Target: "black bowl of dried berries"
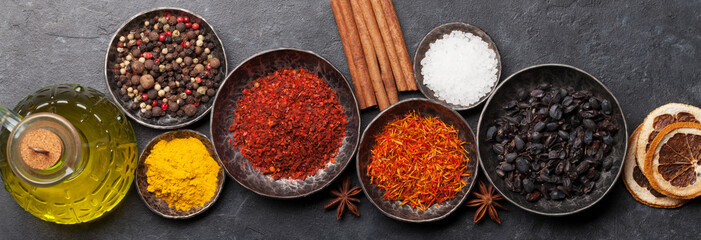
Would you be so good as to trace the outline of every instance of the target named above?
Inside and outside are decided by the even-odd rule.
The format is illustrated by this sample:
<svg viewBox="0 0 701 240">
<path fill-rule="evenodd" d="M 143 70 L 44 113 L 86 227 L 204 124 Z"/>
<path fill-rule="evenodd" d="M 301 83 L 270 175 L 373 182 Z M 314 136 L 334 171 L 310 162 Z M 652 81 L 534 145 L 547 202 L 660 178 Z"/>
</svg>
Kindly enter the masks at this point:
<svg viewBox="0 0 701 240">
<path fill-rule="evenodd" d="M 526 68 L 512 75 L 499 85 L 496 91 L 489 99 L 481 115 L 478 127 L 478 147 L 481 158 L 481 165 L 489 180 L 504 197 L 512 203 L 530 212 L 551 216 L 569 215 L 591 207 L 603 198 L 619 177 L 626 152 L 627 140 L 627 129 L 624 115 L 616 98 L 598 79 L 580 69 L 568 65 L 556 64 L 544 64 Z"/>
<path fill-rule="evenodd" d="M 183 127 L 199 120 L 210 110 L 216 93 L 227 71 L 227 63 L 223 45 L 213 28 L 201 17 L 184 9 L 174 8 L 159 8 L 138 14 L 125 23 L 115 34 L 110 44 L 106 55 L 105 78 L 111 96 L 130 118 L 143 125 L 158 129 L 174 129 Z"/>
<path fill-rule="evenodd" d="M 263 196 L 278 198 L 295 198 L 309 195 L 326 187 L 346 168 L 358 144 L 360 128 L 360 117 L 357 102 L 349 84 L 341 73 L 329 62 L 313 52 L 288 48 L 261 52 L 244 61 L 228 75 L 216 97 L 211 116 L 211 134 L 214 147 L 228 174 L 243 186 Z"/>
</svg>

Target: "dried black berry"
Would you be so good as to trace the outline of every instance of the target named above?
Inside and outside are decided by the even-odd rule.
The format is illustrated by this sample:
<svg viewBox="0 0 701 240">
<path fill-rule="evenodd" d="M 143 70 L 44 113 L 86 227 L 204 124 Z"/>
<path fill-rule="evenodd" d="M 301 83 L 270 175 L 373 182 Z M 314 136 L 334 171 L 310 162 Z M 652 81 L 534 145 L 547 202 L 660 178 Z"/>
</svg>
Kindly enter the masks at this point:
<svg viewBox="0 0 701 240">
<path fill-rule="evenodd" d="M 580 196 L 591 192 L 603 173 L 612 167 L 613 159 L 605 156 L 611 152 L 611 146 L 615 143 L 614 138 L 618 128 L 613 122 L 610 101 L 593 96 L 591 92 L 584 90 L 575 91 L 572 87 L 562 88 L 540 83 L 536 89 L 517 89 L 516 99 L 508 101 L 503 107 L 505 113 L 488 128 L 486 134 L 487 141 L 492 142 L 492 149 L 500 162 L 496 170 L 497 175 L 505 180 L 506 189 L 525 195 L 527 201 L 537 201 L 542 198 L 549 200 L 561 200 L 569 197 Z"/>
</svg>

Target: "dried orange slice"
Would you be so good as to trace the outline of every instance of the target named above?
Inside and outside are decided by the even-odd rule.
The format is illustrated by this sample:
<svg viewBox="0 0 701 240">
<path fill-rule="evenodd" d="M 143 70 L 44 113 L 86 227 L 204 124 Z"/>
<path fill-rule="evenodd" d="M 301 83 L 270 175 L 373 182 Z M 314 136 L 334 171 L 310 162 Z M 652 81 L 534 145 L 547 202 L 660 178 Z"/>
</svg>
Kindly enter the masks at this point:
<svg viewBox="0 0 701 240">
<path fill-rule="evenodd" d="M 661 130 L 658 135 L 651 144 L 645 162 L 645 173 L 653 188 L 663 194 L 674 198 L 685 199 L 690 199 L 701 195 L 701 124 L 697 123 L 682 122 L 669 125 Z"/>
<path fill-rule="evenodd" d="M 638 164 L 642 171 L 646 172 L 646 167 L 644 163 L 648 149 L 655 138 L 663 128 L 671 124 L 679 122 L 691 122 L 698 123 L 701 118 L 701 109 L 690 105 L 678 103 L 670 103 L 659 107 L 651 112 L 645 119 L 641 125 L 638 140 L 638 144 L 636 152 L 636 156 Z"/>
<path fill-rule="evenodd" d="M 667 197 L 653 189 L 648 180 L 639 167 L 638 167 L 635 153 L 637 144 L 637 139 L 640 128 L 639 126 L 633 133 L 630 138 L 623 170 L 623 180 L 626 187 L 633 197 L 638 201 L 648 206 L 660 208 L 674 208 L 679 207 L 686 203 L 689 200 L 681 200 Z"/>
</svg>

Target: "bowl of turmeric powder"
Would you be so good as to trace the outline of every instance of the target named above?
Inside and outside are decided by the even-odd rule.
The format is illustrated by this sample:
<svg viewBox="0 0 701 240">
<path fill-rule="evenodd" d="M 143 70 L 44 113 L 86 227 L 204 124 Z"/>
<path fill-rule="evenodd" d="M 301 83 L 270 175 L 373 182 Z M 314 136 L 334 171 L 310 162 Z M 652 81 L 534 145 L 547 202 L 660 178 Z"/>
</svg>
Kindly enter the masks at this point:
<svg viewBox="0 0 701 240">
<path fill-rule="evenodd" d="M 220 193 L 225 179 L 224 170 L 220 161 L 215 153 L 210 140 L 199 132 L 188 130 L 180 130 L 165 133 L 153 139 L 146 147 L 140 156 L 136 171 L 136 179 L 135 183 L 139 194 L 150 210 L 164 218 L 181 219 L 190 218 L 203 212 L 213 205 Z"/>
</svg>

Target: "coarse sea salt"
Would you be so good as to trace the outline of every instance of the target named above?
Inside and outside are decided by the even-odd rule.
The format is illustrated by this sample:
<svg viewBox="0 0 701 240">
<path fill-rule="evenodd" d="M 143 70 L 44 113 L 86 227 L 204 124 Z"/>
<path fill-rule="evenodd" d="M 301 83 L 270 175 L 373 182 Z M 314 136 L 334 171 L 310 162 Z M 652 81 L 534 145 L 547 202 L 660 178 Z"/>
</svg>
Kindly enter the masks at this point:
<svg viewBox="0 0 701 240">
<path fill-rule="evenodd" d="M 424 84 L 433 91 L 438 98 L 452 104 L 465 106 L 474 104 L 489 93 L 498 80 L 496 52 L 489 48 L 488 44 L 475 34 L 455 30 L 430 44 L 424 58 L 421 62 L 423 79 Z"/>
</svg>

